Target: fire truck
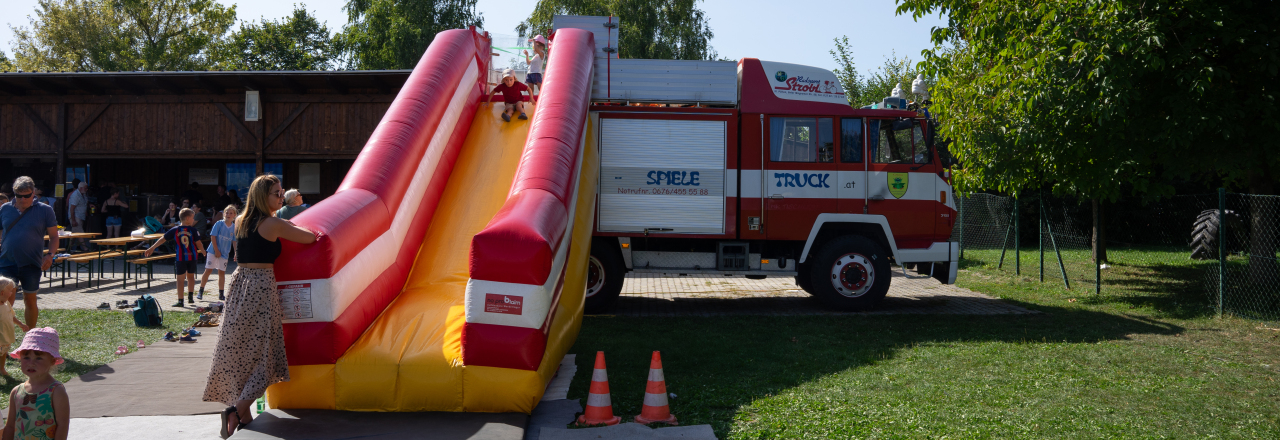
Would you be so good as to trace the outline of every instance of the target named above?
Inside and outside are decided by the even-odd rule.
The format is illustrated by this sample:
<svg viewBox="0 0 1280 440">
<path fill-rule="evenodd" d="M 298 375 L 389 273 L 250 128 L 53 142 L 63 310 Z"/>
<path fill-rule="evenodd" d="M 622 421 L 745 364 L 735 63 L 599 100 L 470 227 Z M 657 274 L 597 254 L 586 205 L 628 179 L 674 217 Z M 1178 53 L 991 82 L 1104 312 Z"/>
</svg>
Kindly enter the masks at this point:
<svg viewBox="0 0 1280 440">
<path fill-rule="evenodd" d="M 889 99 L 864 109 L 850 106 L 834 73 L 821 68 L 747 58 L 733 62 L 619 59 L 616 55 L 616 18 L 556 16 L 554 25 L 595 31 L 597 47 L 588 143 L 599 151 L 601 161 L 597 215 L 593 233 L 586 304 L 589 314 L 608 310 L 620 294 L 626 273 L 665 273 L 795 277 L 796 284 L 834 310 L 870 310 L 887 295 L 892 265 L 913 266 L 919 274 L 954 284 L 959 247 L 949 239 L 957 211 L 947 163 L 942 162 L 926 112 L 907 109 L 905 100 Z"/>
</svg>

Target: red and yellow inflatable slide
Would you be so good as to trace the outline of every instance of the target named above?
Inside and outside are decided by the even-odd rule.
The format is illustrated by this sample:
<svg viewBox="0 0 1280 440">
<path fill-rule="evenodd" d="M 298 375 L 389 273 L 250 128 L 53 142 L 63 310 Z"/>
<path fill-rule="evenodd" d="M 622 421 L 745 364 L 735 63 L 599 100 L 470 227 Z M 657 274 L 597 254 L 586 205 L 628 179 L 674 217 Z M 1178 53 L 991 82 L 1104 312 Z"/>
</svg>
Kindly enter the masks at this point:
<svg viewBox="0 0 1280 440">
<path fill-rule="evenodd" d="M 408 79 L 335 195 L 294 218 L 294 222 L 319 232 L 321 239 L 309 246 L 287 243 L 275 269 L 286 313 L 285 334 L 292 380 L 269 388 L 267 401 L 272 408 L 314 408 L 367 411 L 531 412 L 575 337 L 580 326 L 598 173 L 597 152 L 585 150 L 594 43 L 590 32 L 566 28 L 556 34 L 556 56 L 549 60 L 543 91 L 529 121 L 501 122 L 501 105 L 485 105 L 490 40 L 472 29 L 440 32 Z"/>
</svg>

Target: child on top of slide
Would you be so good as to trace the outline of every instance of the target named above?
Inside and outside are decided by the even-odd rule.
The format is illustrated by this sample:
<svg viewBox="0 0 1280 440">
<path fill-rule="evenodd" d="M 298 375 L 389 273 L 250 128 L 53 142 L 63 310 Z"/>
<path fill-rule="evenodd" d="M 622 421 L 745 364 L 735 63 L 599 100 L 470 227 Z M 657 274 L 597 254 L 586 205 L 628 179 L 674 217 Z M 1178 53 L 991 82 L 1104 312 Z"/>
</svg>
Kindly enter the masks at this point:
<svg viewBox="0 0 1280 440">
<path fill-rule="evenodd" d="M 503 93 L 504 104 L 505 108 L 502 117 L 506 122 L 510 122 L 513 111 L 519 110 L 519 119 L 524 120 L 528 119 L 524 110 L 522 92 L 529 91 L 529 88 L 516 80 L 514 73 L 511 69 L 506 69 L 503 73 L 502 83 L 493 89 L 491 96 L 499 93 Z"/>
</svg>

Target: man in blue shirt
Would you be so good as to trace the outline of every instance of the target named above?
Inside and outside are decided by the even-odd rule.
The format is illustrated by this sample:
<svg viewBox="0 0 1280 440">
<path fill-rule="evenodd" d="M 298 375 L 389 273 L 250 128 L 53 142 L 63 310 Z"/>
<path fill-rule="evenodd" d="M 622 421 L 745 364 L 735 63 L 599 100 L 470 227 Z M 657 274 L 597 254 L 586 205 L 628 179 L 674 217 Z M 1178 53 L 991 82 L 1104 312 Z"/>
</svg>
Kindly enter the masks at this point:
<svg viewBox="0 0 1280 440">
<path fill-rule="evenodd" d="M 13 186 L 15 197 L 11 202 L 0 205 L 0 225 L 3 229 L 3 236 L 0 240 L 0 275 L 13 279 L 23 292 L 23 298 L 26 308 L 24 314 L 26 324 L 34 329 L 38 318 L 37 293 L 42 272 L 49 269 L 59 244 L 58 230 L 54 210 L 48 205 L 35 201 L 35 185 L 31 177 L 24 176 L 17 178 Z M 43 254 L 46 234 L 49 238 L 49 253 Z"/>
</svg>

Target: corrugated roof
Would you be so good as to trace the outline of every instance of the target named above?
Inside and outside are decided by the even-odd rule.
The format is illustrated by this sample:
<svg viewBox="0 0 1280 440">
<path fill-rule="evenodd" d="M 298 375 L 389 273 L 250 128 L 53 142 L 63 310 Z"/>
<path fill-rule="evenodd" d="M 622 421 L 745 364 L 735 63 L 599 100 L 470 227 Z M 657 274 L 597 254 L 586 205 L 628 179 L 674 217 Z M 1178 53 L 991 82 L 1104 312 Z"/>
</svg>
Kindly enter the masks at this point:
<svg viewBox="0 0 1280 440">
<path fill-rule="evenodd" d="M 10 96 L 85 95 L 161 95 L 241 93 L 246 90 L 259 90 L 265 93 L 306 94 L 333 94 L 362 93 L 395 94 L 403 84 L 412 70 L 381 70 L 377 71 L 186 71 L 164 72 L 10 72 L 0 73 L 0 93 Z"/>
</svg>

